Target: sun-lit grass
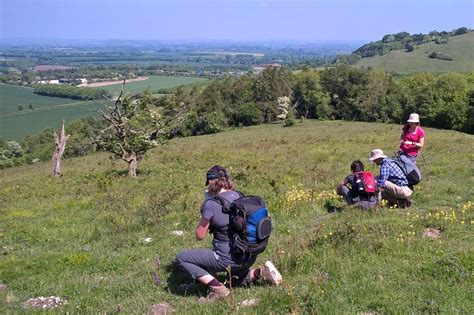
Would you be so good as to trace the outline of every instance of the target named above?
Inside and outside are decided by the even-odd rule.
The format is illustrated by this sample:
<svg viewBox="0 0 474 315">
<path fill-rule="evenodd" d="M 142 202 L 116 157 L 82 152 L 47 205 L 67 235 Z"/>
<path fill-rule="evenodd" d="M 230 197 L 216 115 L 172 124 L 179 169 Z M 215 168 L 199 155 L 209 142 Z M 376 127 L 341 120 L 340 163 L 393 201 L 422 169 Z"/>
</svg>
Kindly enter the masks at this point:
<svg viewBox="0 0 474 315">
<path fill-rule="evenodd" d="M 0 313 L 23 313 L 23 302 L 33 297 L 54 295 L 69 300 L 59 313 L 113 313 L 119 305 L 123 313 L 144 314 L 153 303 L 168 302 L 176 309 L 176 313 L 301 313 L 454 313 L 469 314 L 474 307 L 472 296 L 474 260 L 473 230 L 474 137 L 462 133 L 426 128 L 426 148 L 418 163 L 425 177 L 414 193 L 414 207 L 407 209 L 379 208 L 369 212 L 346 208 L 342 212 L 328 215 L 325 208 L 327 204 L 341 206 L 342 202 L 334 193 L 335 186 L 349 172 L 351 160 L 360 159 L 375 172 L 376 168 L 368 164 L 367 158 L 372 148 L 383 148 L 389 155 L 398 143 L 400 126 L 364 123 L 307 121 L 290 128 L 277 124 L 238 129 L 218 134 L 173 140 L 168 144 L 149 153 L 141 163 L 138 179 L 123 177 L 125 166 L 118 162 L 113 166 L 105 153 L 63 161 L 61 179 L 49 178 L 50 166 L 47 162 L 0 171 L 0 239 L 2 254 L 0 258 L 0 281 L 9 288 L 0 292 Z M 242 192 L 261 195 L 267 201 L 275 226 L 268 249 L 257 261 L 273 260 L 284 276 L 284 285 L 276 288 L 263 285 L 234 289 L 230 299 L 211 305 L 199 305 L 196 298 L 206 293 L 205 288 L 195 284 L 185 288 L 179 286 L 190 281 L 172 271 L 171 265 L 176 253 L 187 248 L 210 246 L 210 238 L 201 244 L 193 238 L 203 194 L 205 170 L 215 162 L 227 166 Z M 441 230 L 441 238 L 435 240 L 422 236 L 426 227 Z M 259 305 L 249 308 L 239 305 L 244 299 L 259 298 Z M 152 280 L 151 271 L 161 276 L 162 286 L 156 286 Z M 174 230 L 183 230 L 183 237 L 170 234 Z M 160 256 L 161 266 L 155 266 L 155 256 Z M 149 237 L 153 239 L 149 244 L 143 240 Z"/>
</svg>

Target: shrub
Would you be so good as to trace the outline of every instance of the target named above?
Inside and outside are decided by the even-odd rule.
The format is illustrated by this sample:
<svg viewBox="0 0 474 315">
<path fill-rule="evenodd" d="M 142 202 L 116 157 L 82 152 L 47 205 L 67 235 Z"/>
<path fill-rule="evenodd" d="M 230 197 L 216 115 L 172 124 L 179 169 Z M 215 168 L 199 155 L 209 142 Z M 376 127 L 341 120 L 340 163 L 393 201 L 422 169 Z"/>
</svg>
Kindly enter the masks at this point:
<svg viewBox="0 0 474 315">
<path fill-rule="evenodd" d="M 437 59 L 441 60 L 452 61 L 453 59 L 452 57 L 447 54 L 445 54 L 441 52 L 433 52 L 429 54 L 428 57 L 432 59 Z"/>
<path fill-rule="evenodd" d="M 263 122 L 261 110 L 253 103 L 245 103 L 237 109 L 235 113 L 232 116 L 232 124 L 236 126 L 241 125 L 245 126 L 256 125 L 260 124 Z"/>
<path fill-rule="evenodd" d="M 290 127 L 295 125 L 296 123 L 296 121 L 292 118 L 287 118 L 284 122 L 283 127 Z"/>
</svg>

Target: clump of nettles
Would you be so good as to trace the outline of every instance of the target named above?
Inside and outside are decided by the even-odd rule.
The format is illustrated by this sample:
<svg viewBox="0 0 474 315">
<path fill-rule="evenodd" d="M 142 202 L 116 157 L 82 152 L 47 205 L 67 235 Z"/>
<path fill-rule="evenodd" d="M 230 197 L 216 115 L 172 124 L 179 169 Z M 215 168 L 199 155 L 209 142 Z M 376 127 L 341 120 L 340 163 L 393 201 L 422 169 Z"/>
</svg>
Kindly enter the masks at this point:
<svg viewBox="0 0 474 315">
<path fill-rule="evenodd" d="M 56 297 L 55 296 L 45 297 L 39 296 L 41 297 L 36 298 L 32 298 L 28 300 L 24 303 L 26 308 L 47 309 L 51 309 L 56 308 L 63 305 L 67 303 L 67 300 Z"/>
</svg>

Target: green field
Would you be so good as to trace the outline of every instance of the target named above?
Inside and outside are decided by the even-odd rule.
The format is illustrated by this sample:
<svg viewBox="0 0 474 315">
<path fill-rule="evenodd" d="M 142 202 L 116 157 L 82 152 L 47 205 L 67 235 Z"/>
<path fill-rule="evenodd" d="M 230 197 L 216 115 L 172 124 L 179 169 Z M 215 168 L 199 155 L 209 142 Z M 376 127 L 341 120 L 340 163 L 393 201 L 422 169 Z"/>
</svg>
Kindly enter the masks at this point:
<svg viewBox="0 0 474 315">
<path fill-rule="evenodd" d="M 217 134 L 171 140 L 167 145 L 153 150 L 141 161 L 137 178 L 125 178 L 119 170 L 127 168 L 124 162 L 112 166 L 106 153 L 62 161 L 62 178 L 51 178 L 49 162 L 0 170 L 0 238 L 2 245 L 0 260 L 0 313 L 27 313 L 22 304 L 30 298 L 55 295 L 69 302 L 54 312 L 65 314 L 94 314 L 101 313 L 146 314 L 153 303 L 168 302 L 176 309 L 177 314 L 471 314 L 474 307 L 472 295 L 474 264 L 474 206 L 468 202 L 474 201 L 474 136 L 456 132 L 426 128 L 426 146 L 419 162 L 424 178 L 414 192 L 414 206 L 408 209 L 381 208 L 371 211 L 346 208 L 341 212 L 328 216 L 324 204 L 342 204 L 332 193 L 335 186 L 348 172 L 353 159 L 362 159 L 369 170 L 378 171 L 366 161 L 371 149 L 380 147 L 387 153 L 397 148 L 401 126 L 374 123 L 305 121 L 289 128 L 276 124 L 237 129 Z M 208 167 L 217 163 L 227 166 L 240 191 L 263 196 L 272 215 L 274 230 L 267 251 L 258 257 L 257 265 L 270 258 L 280 270 L 285 281 L 281 287 L 273 287 L 261 284 L 245 288 L 234 288 L 229 298 L 211 305 L 198 304 L 197 298 L 207 293 L 205 288 L 192 282 L 173 270 L 172 263 L 176 254 L 187 248 L 210 247 L 210 236 L 203 242 L 196 241 L 194 235 L 203 195 L 205 173 Z M 435 240 L 422 236 L 426 227 L 442 230 L 441 239 Z M 246 307 L 240 303 L 247 299 L 258 299 L 258 306 Z M 161 278 L 161 285 L 154 285 L 151 272 L 156 272 Z M 170 234 L 174 230 L 185 231 L 182 237 Z M 158 255 L 162 262 L 158 267 L 154 260 Z"/>
<path fill-rule="evenodd" d="M 132 93 L 138 93 L 148 89 L 153 92 L 155 92 L 161 89 L 176 87 L 181 85 L 196 84 L 205 82 L 207 79 L 193 77 L 169 76 L 151 76 L 146 80 L 128 83 L 125 84 L 125 91 Z M 120 92 L 122 86 L 120 82 L 117 84 L 100 87 L 102 89 L 106 90 L 112 94 Z"/>
<path fill-rule="evenodd" d="M 80 101 L 68 99 L 36 95 L 31 88 L 0 84 L 0 137 L 7 139 L 21 140 L 24 136 L 36 133 L 46 128 L 56 127 L 60 126 L 63 119 L 68 123 L 81 117 L 99 115 L 97 109 L 104 103 L 99 101 Z M 139 93 L 149 88 L 152 91 L 183 85 L 204 83 L 206 79 L 186 77 L 157 76 L 153 76 L 148 79 L 143 81 L 133 82 L 125 85 L 125 90 L 132 93 Z M 100 87 L 114 94 L 119 93 L 122 84 Z M 24 107 L 23 111 L 18 110 L 19 105 Z M 28 110 L 30 104 L 33 106 L 34 110 Z"/>
<path fill-rule="evenodd" d="M 101 104 L 96 101 L 80 101 L 68 99 L 44 96 L 33 94 L 33 89 L 23 87 L 8 85 L 0 85 L 0 138 L 19 140 L 27 135 L 36 133 L 46 128 L 54 127 L 60 128 L 63 118 L 68 123 L 81 117 L 98 115 L 97 110 Z M 23 111 L 18 110 L 19 105 L 24 107 Z M 33 107 L 33 110 L 28 110 L 30 103 Z"/>
<path fill-rule="evenodd" d="M 366 58 L 363 58 L 356 63 L 356 67 L 365 67 L 380 68 L 392 73 L 401 74 L 411 74 L 419 72 L 433 72 L 438 73 L 451 71 L 462 72 L 467 72 L 474 71 L 474 31 L 466 34 L 452 37 L 449 37 L 449 42 L 446 44 L 438 45 L 433 42 L 417 46 L 413 52 L 406 52 L 403 50 L 392 51 L 384 55 Z M 431 59 L 426 56 L 433 52 L 441 52 L 452 57 L 454 61 L 448 61 L 435 59 Z"/>
<path fill-rule="evenodd" d="M 26 111 L 30 104 L 36 109 L 64 104 L 67 103 L 74 103 L 79 101 L 73 100 L 54 97 L 44 96 L 33 94 L 33 88 L 17 86 L 10 85 L 0 84 L 0 115 L 11 113 L 18 113 L 19 111 L 18 106 L 22 105 Z"/>
</svg>

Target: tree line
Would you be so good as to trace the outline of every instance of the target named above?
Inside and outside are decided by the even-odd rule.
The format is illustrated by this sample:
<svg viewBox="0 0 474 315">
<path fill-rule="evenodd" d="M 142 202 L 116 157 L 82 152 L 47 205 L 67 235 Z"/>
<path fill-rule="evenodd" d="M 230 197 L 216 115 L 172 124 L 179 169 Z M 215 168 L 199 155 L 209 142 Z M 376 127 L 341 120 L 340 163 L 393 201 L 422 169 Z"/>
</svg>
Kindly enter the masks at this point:
<svg viewBox="0 0 474 315">
<path fill-rule="evenodd" d="M 325 120 L 343 120 L 394 123 L 403 123 L 411 112 L 420 113 L 424 126 L 474 133 L 473 117 L 474 111 L 474 74 L 448 73 L 438 75 L 421 73 L 397 79 L 382 70 L 356 69 L 345 64 L 323 70 L 316 70 L 307 68 L 300 72 L 292 73 L 281 67 L 268 67 L 261 74 L 216 80 L 201 90 L 197 87 L 191 89 L 181 88 L 174 93 L 160 99 L 160 106 L 171 108 L 183 103 L 189 105 L 187 118 L 180 131 L 183 136 L 218 132 L 228 127 L 244 126 L 270 122 L 292 117 Z M 287 117 L 282 117 L 281 97 L 289 97 L 288 112 Z"/>
<path fill-rule="evenodd" d="M 110 97 L 110 93 L 105 90 L 101 89 L 80 87 L 58 84 L 35 84 L 34 87 L 34 93 L 40 95 L 67 98 L 78 100 L 98 100 Z"/>
<path fill-rule="evenodd" d="M 394 123 L 401 124 L 405 122 L 409 114 L 415 112 L 419 113 L 424 126 L 461 131 L 474 135 L 474 73 L 446 73 L 437 75 L 433 74 L 421 73 L 397 79 L 382 70 L 357 69 L 343 64 L 323 70 L 318 70 L 307 68 L 298 72 L 291 72 L 282 67 L 269 67 L 257 75 L 248 74 L 237 78 L 231 77 L 215 80 L 206 86 L 180 87 L 170 94 L 160 97 L 147 94 L 135 96 L 152 121 L 176 117 L 179 111 L 180 122 L 168 131 L 167 138 L 217 133 L 230 127 L 248 126 L 285 120 L 285 125 L 292 125 L 295 119 L 341 120 Z M 19 143 L 12 141 L 0 141 L 0 168 L 50 159 L 52 151 L 52 130 L 47 130 L 37 135 L 29 136 Z M 65 157 L 80 156 L 107 147 L 96 141 L 107 123 L 97 118 L 84 118 L 67 126 L 67 133 L 71 135 L 65 153 Z M 154 142 L 156 137 L 144 140 L 146 144 Z M 137 123 L 130 128 L 141 128 L 142 123 Z M 129 104 L 131 99 L 127 99 L 122 105 Z M 133 116 L 126 119 L 133 122 Z"/>
</svg>

